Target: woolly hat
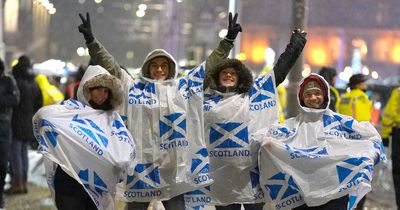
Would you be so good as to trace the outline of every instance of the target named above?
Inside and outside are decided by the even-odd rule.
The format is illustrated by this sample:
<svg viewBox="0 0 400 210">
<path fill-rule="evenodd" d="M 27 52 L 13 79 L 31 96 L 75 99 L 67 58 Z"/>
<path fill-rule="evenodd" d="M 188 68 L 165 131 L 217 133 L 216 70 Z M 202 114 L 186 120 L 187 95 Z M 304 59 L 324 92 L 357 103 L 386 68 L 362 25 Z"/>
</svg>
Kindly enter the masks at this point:
<svg viewBox="0 0 400 210">
<path fill-rule="evenodd" d="M 303 106 L 304 106 L 304 102 L 303 98 L 304 93 L 311 90 L 315 90 L 317 89 L 322 91 L 324 97 L 324 101 L 326 102 L 329 100 L 328 93 L 328 88 L 324 83 L 323 79 L 320 77 L 316 75 L 310 75 L 309 77 L 305 78 L 303 82 L 301 83 L 298 96 L 300 101 L 300 105 Z"/>
<path fill-rule="evenodd" d="M 305 85 L 303 92 L 303 94 L 309 91 L 314 90 L 318 90 L 322 92 L 323 92 L 323 88 L 315 81 L 312 80 L 307 83 Z"/>
</svg>

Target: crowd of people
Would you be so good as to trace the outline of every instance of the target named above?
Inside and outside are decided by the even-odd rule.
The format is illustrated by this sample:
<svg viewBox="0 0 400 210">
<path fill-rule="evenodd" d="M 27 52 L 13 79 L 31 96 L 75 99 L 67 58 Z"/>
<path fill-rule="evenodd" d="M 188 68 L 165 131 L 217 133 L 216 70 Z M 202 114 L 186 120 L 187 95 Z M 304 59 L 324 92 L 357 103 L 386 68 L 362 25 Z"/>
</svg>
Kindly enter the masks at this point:
<svg viewBox="0 0 400 210">
<path fill-rule="evenodd" d="M 43 154 L 46 170 L 46 177 L 58 210 L 81 209 L 115 209 L 115 198 L 125 201 L 127 210 L 146 210 L 153 201 L 161 201 L 166 210 L 200 209 L 207 205 L 215 206 L 216 210 L 261 210 L 266 204 L 275 209 L 362 209 L 366 194 L 370 192 L 374 166 L 385 159 L 384 148 L 392 138 L 392 159 L 396 161 L 397 141 L 400 136 L 399 89 L 393 91 L 382 117 L 382 137 L 370 122 L 372 103 L 366 94 L 368 76 L 356 74 L 349 79 L 350 91 L 341 95 L 335 87 L 336 71 L 333 67 L 324 67 L 316 74 L 312 74 L 301 81 L 298 90 L 298 100 L 301 111 L 297 117 L 282 120 L 282 109 L 279 105 L 278 87 L 285 79 L 306 45 L 306 32 L 299 29 L 293 31 L 288 44 L 271 71 L 254 78 L 251 70 L 240 60 L 228 58 L 237 36 L 243 29 L 237 21 L 238 14 L 229 14 L 228 31 L 226 36 L 205 60 L 182 77 L 178 77 L 178 65 L 172 55 L 162 49 L 156 49 L 150 52 L 143 62 L 139 76 L 131 76 L 106 49 L 94 35 L 89 14 L 85 16 L 78 14 L 82 22 L 77 28 L 84 38 L 90 54 L 90 67 L 79 70 L 78 79 L 67 88 L 67 97 L 43 75 L 33 75 L 31 60 L 26 56 L 21 56 L 12 70 L 13 76 L 4 74 L 5 64 L 0 61 L 0 110 L 1 190 L 4 189 L 6 172 L 11 173 L 11 187 L 4 194 L 27 194 L 26 186 L 28 171 L 27 149 L 34 136 L 39 144 L 38 151 Z M 393 162 L 393 176 L 398 201 L 400 196 L 400 173 L 397 161 Z M 0 191 L 0 209 L 4 204 L 3 191 Z"/>
</svg>

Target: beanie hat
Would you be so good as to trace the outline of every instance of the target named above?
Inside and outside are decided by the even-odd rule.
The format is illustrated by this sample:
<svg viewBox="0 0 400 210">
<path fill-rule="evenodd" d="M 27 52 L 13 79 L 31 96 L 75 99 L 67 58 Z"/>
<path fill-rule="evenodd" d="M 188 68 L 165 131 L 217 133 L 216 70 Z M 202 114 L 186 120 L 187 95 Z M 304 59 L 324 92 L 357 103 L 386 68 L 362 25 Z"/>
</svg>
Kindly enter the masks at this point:
<svg viewBox="0 0 400 210">
<path fill-rule="evenodd" d="M 323 92 L 322 88 L 316 81 L 310 80 L 312 81 L 307 82 L 305 85 L 303 92 L 303 94 L 309 91 L 314 90 L 318 90 L 322 92 Z"/>
<path fill-rule="evenodd" d="M 303 95 L 305 92 L 310 90 L 317 89 L 321 90 L 324 98 L 325 103 L 326 102 L 328 102 L 328 90 L 325 84 L 324 83 L 323 79 L 318 76 L 314 75 L 310 75 L 309 77 L 305 78 L 303 82 L 300 86 L 299 93 L 298 98 L 299 96 L 300 105 L 303 106 L 304 106 Z"/>
</svg>

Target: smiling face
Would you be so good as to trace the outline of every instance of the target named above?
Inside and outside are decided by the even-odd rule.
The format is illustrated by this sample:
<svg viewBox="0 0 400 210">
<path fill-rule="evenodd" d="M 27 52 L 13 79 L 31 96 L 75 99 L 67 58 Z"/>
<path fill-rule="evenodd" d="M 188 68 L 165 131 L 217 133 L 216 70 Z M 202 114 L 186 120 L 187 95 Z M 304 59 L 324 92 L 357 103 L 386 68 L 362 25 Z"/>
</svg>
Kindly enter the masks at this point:
<svg viewBox="0 0 400 210">
<path fill-rule="evenodd" d="M 231 67 L 228 67 L 219 72 L 218 79 L 219 77 L 219 84 L 224 87 L 236 87 L 238 82 L 238 75 L 235 69 Z"/>
<path fill-rule="evenodd" d="M 156 80 L 165 80 L 169 78 L 170 69 L 169 68 L 169 63 L 166 57 L 157 57 L 153 59 L 152 59 L 149 64 L 149 68 L 150 78 Z"/>
<path fill-rule="evenodd" d="M 102 105 L 108 98 L 110 94 L 110 90 L 108 88 L 104 87 L 98 87 L 90 90 L 90 100 L 94 102 L 94 103 L 98 105 Z"/>
<path fill-rule="evenodd" d="M 313 90 L 309 90 L 303 93 L 303 97 L 304 105 L 307 107 L 317 109 L 321 109 L 324 102 L 324 97 L 322 91 L 319 89 L 311 89 Z"/>
</svg>

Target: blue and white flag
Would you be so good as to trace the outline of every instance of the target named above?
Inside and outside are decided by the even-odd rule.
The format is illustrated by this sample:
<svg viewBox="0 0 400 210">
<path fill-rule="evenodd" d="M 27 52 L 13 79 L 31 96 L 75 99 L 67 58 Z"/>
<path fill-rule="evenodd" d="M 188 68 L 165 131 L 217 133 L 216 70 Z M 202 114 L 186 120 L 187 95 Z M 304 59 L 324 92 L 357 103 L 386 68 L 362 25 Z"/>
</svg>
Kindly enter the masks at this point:
<svg viewBox="0 0 400 210">
<path fill-rule="evenodd" d="M 184 193 L 212 183 L 209 173 L 209 159 L 204 140 L 203 92 L 204 64 L 201 64 L 190 71 L 186 76 L 162 81 L 153 80 L 143 77 L 134 79 L 125 72 L 121 70 L 121 79 L 125 89 L 124 102 L 119 112 L 127 118 L 127 125 L 132 131 L 137 149 L 137 165 L 132 176 L 129 176 L 118 191 L 118 197 L 128 201 L 148 202 L 154 200 L 167 200 Z"/>
<path fill-rule="evenodd" d="M 236 203 L 259 203 L 264 202 L 264 194 L 261 189 L 259 182 L 258 158 L 259 144 L 251 139 L 251 135 L 260 129 L 271 125 L 278 122 L 278 101 L 277 92 L 275 86 L 274 72 L 270 71 L 269 73 L 259 76 L 255 81 L 250 91 L 242 94 L 232 93 L 222 93 L 211 89 L 205 96 L 204 108 L 205 116 L 205 137 L 210 160 L 211 177 L 214 181 L 213 185 L 185 194 L 186 202 L 194 206 L 207 204 L 218 205 L 226 205 Z"/>
<path fill-rule="evenodd" d="M 133 139 L 124 124 L 119 114 L 112 111 L 107 111 L 97 110 L 72 99 L 70 99 L 58 105 L 52 105 L 41 108 L 35 115 L 33 119 L 34 134 L 39 143 L 39 152 L 43 154 L 45 161 L 47 179 L 50 189 L 54 194 L 54 176 L 57 165 L 82 185 L 97 207 L 101 210 L 108 210 L 115 209 L 114 200 L 117 184 L 125 179 L 128 175 L 132 175 L 135 167 L 135 147 Z"/>
<path fill-rule="evenodd" d="M 311 206 L 320 206 L 332 200 L 349 195 L 348 209 L 353 209 L 357 204 L 371 189 L 374 165 L 386 159 L 381 142 L 381 137 L 372 124 L 365 122 L 359 122 L 348 116 L 338 114 L 329 110 L 323 110 L 318 113 L 300 113 L 297 117 L 286 120 L 283 124 L 262 130 L 253 136 L 253 140 L 262 142 L 259 159 L 260 175 L 260 182 L 268 200 L 273 203 L 276 209 L 291 209 L 304 204 Z"/>
</svg>

